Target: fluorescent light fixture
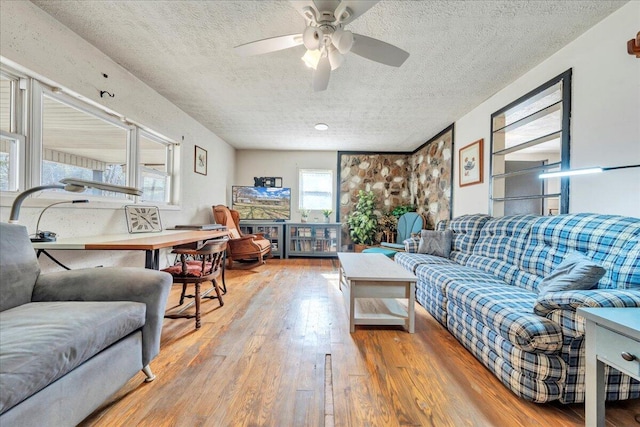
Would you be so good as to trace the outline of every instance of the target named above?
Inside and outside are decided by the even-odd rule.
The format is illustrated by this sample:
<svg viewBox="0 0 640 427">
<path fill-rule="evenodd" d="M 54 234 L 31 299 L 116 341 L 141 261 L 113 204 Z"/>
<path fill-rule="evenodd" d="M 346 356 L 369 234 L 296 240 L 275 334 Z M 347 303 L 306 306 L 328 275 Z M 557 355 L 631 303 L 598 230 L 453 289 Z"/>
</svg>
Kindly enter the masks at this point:
<svg viewBox="0 0 640 427">
<path fill-rule="evenodd" d="M 570 170 L 551 172 L 544 173 L 539 175 L 539 179 L 544 179 L 569 176 L 590 174 L 603 172 L 603 168 L 599 167 L 592 168 L 588 168 L 582 169 Z"/>
<path fill-rule="evenodd" d="M 323 123 L 317 123 L 314 127 L 316 130 L 323 131 L 327 130 L 330 127 L 327 124 Z"/>
<path fill-rule="evenodd" d="M 627 166 L 603 167 L 595 167 L 579 169 L 543 173 L 538 176 L 541 179 L 546 179 L 558 177 L 564 177 L 569 176 L 591 174 L 596 173 L 600 173 L 606 171 L 620 169 L 635 168 L 640 167 L 640 165 L 625 165 Z"/>
</svg>

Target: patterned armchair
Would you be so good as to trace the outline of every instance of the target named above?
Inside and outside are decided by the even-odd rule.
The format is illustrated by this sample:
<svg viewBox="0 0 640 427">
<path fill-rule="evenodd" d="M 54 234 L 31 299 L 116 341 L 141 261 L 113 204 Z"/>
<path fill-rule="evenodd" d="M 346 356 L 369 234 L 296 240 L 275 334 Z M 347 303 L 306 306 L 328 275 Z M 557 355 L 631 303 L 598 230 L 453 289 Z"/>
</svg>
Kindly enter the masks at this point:
<svg viewBox="0 0 640 427">
<path fill-rule="evenodd" d="M 223 205 L 217 205 L 212 207 L 215 221 L 219 224 L 225 225 L 230 233 L 230 239 L 228 242 L 228 251 L 227 255 L 228 263 L 228 268 L 232 269 L 233 261 L 251 259 L 258 259 L 259 263 L 263 264 L 266 257 L 271 253 L 271 243 L 259 233 L 243 235 L 240 230 L 239 223 L 239 215 L 238 211 L 230 209 Z"/>
</svg>

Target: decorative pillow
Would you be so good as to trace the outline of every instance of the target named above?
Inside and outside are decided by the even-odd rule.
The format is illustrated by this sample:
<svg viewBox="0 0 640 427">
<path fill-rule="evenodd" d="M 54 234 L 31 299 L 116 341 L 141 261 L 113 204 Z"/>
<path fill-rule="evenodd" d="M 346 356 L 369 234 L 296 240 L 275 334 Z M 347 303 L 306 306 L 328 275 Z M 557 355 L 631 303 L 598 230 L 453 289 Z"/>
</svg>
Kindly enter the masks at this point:
<svg viewBox="0 0 640 427">
<path fill-rule="evenodd" d="M 606 273 L 605 269 L 587 257 L 579 252 L 573 252 L 568 254 L 560 264 L 547 276 L 543 279 L 538 287 L 539 296 L 549 292 L 553 292 L 573 290 L 586 290 L 591 289 L 596 286 L 598 282 Z"/>
<path fill-rule="evenodd" d="M 450 253 L 452 240 L 452 234 L 451 230 L 442 231 L 422 230 L 420 241 L 418 248 L 418 253 L 427 254 L 441 257 L 448 258 Z"/>
</svg>

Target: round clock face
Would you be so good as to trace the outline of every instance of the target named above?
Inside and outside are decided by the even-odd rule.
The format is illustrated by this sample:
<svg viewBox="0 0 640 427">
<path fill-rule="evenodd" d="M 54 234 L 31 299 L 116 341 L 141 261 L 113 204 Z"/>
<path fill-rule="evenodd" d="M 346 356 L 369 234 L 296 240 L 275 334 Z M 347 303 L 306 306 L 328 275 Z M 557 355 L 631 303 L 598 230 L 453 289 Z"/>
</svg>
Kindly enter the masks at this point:
<svg viewBox="0 0 640 427">
<path fill-rule="evenodd" d="M 152 206 L 140 206 L 130 205 L 125 207 L 129 231 L 130 233 L 143 232 L 154 232 L 161 231 L 162 229 L 158 207 Z"/>
</svg>

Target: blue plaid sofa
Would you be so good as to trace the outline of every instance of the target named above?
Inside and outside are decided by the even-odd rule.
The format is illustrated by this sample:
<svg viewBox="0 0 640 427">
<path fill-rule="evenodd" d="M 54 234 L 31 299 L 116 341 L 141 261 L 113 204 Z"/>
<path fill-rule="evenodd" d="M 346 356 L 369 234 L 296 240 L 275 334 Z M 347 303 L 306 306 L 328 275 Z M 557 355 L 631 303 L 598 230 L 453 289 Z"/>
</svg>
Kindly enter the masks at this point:
<svg viewBox="0 0 640 427">
<path fill-rule="evenodd" d="M 584 402 L 584 343 L 585 321 L 576 315 L 576 307 L 640 307 L 640 219 L 627 217 L 593 214 L 571 214 L 545 217 L 526 215 L 494 218 L 476 213 L 453 219 L 447 226 L 453 233 L 451 253 L 449 259 L 416 253 L 417 241 L 407 241 L 406 252 L 396 254 L 395 261 L 418 276 L 416 299 L 515 394 L 533 402 L 559 401 L 563 403 Z M 595 290 L 554 292 L 538 298 L 537 286 L 563 259 L 569 251 L 579 251 L 604 267 L 607 271 Z M 640 383 L 607 366 L 606 400 L 621 400 L 640 397 Z"/>
</svg>

